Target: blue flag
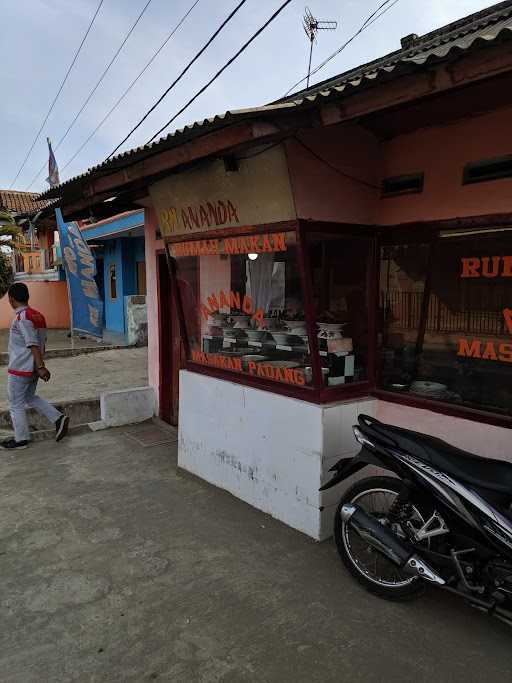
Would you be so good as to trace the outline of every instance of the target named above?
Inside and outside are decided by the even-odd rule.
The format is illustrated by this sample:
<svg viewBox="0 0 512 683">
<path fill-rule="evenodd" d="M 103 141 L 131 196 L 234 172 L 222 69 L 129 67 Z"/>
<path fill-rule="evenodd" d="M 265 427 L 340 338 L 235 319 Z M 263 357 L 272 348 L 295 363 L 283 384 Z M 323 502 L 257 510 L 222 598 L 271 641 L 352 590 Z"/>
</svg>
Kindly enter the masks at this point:
<svg viewBox="0 0 512 683">
<path fill-rule="evenodd" d="M 60 236 L 61 255 L 67 278 L 72 330 L 97 337 L 102 337 L 103 303 L 100 297 L 95 279 L 96 271 L 96 262 L 88 244 L 86 243 L 76 222 L 65 223 L 60 209 L 55 209 L 57 224 Z"/>
</svg>

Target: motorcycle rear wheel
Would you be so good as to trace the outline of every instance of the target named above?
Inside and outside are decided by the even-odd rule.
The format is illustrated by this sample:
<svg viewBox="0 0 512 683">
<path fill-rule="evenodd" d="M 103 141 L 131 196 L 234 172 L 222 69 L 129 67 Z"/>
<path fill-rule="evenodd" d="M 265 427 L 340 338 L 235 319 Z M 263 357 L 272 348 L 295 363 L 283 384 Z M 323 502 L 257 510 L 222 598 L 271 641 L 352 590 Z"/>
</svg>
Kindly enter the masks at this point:
<svg viewBox="0 0 512 683">
<path fill-rule="evenodd" d="M 343 495 L 336 512 L 334 526 L 334 536 L 338 552 L 343 562 L 354 578 L 370 592 L 388 600 L 409 600 L 417 597 L 424 591 L 424 584 L 420 579 L 408 576 L 383 555 L 369 546 L 348 523 L 343 521 L 340 514 L 343 505 L 350 503 L 358 505 L 384 523 L 388 523 L 387 513 L 400 490 L 401 482 L 397 479 L 390 477 L 372 477 L 357 482 Z M 412 500 L 414 518 L 420 526 L 425 522 L 426 517 Z"/>
</svg>

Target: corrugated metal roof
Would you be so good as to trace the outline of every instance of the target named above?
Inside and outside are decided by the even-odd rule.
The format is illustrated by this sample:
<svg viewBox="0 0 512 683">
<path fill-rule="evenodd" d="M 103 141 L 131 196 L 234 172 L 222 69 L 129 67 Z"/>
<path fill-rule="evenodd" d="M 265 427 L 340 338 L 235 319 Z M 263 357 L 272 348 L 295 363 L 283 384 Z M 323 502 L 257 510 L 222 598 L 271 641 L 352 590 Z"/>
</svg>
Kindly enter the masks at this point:
<svg viewBox="0 0 512 683">
<path fill-rule="evenodd" d="M 74 177 L 40 195 L 41 197 L 56 196 L 60 190 L 101 170 L 114 170 L 118 167 L 123 167 L 128 159 L 132 163 L 154 153 L 155 148 L 175 147 L 193 138 L 243 120 L 292 110 L 300 107 L 311 106 L 330 98 L 335 99 L 359 86 L 373 82 L 402 68 L 416 65 L 420 67 L 429 62 L 445 58 L 453 51 L 465 51 L 505 36 L 512 37 L 512 0 L 507 0 L 415 39 L 412 47 L 400 50 L 349 71 L 276 102 L 256 108 L 234 110 L 199 121 L 176 130 L 152 143 L 126 151 L 89 169 L 84 173 Z"/>
<path fill-rule="evenodd" d="M 453 50 L 465 51 L 477 44 L 493 41 L 499 36 L 512 31 L 512 0 L 507 0 L 415 39 L 411 47 L 399 50 L 366 64 L 350 70 L 307 89 L 284 98 L 278 102 L 294 102 L 298 105 L 306 100 L 313 102 L 319 95 L 326 97 L 335 92 L 341 93 L 349 86 L 358 87 L 365 79 L 374 80 L 381 73 L 389 73 L 395 70 L 397 66 L 414 64 L 421 66 L 430 60 L 443 59 Z"/>
</svg>

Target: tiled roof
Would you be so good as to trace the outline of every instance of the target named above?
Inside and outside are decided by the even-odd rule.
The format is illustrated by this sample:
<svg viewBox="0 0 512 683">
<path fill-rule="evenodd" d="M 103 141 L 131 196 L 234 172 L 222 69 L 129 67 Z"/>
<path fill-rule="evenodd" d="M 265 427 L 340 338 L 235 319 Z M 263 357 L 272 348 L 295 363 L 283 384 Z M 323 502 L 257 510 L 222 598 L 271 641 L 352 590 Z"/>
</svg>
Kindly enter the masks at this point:
<svg viewBox="0 0 512 683">
<path fill-rule="evenodd" d="M 0 208 L 18 214 L 27 214 L 32 215 L 52 204 L 52 200 L 42 200 L 38 199 L 38 193 L 26 192 L 10 190 L 0 190 Z"/>
<path fill-rule="evenodd" d="M 299 92 L 295 93 L 276 102 L 261 107 L 231 111 L 185 126 L 152 143 L 122 153 L 91 168 L 87 172 L 70 179 L 41 195 L 41 197 L 57 197 L 59 190 L 100 171 L 109 172 L 136 162 L 161 150 L 177 146 L 195 137 L 242 120 L 289 111 L 302 107 L 315 105 L 319 102 L 339 98 L 355 89 L 399 70 L 423 65 L 446 58 L 450 53 L 466 51 L 496 40 L 512 38 L 512 0 L 506 0 L 415 39 L 411 45 Z"/>
</svg>

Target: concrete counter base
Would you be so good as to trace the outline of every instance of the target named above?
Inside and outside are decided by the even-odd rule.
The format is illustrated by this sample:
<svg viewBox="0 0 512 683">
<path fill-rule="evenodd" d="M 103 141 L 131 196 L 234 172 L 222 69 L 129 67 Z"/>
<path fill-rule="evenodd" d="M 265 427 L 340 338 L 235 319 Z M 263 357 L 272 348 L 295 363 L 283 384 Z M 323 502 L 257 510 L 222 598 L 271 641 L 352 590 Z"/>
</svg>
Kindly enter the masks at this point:
<svg viewBox="0 0 512 683">
<path fill-rule="evenodd" d="M 371 398 L 322 406 L 186 371 L 180 371 L 179 439 L 178 462 L 180 467 L 223 489 L 259 509 L 317 540 L 322 540 L 331 536 L 334 512 L 342 490 L 341 485 L 322 494 L 318 490 L 327 477 L 328 470 L 340 457 L 352 457 L 359 450 L 352 433 L 352 427 L 359 413 L 375 414 L 376 400 Z"/>
</svg>

